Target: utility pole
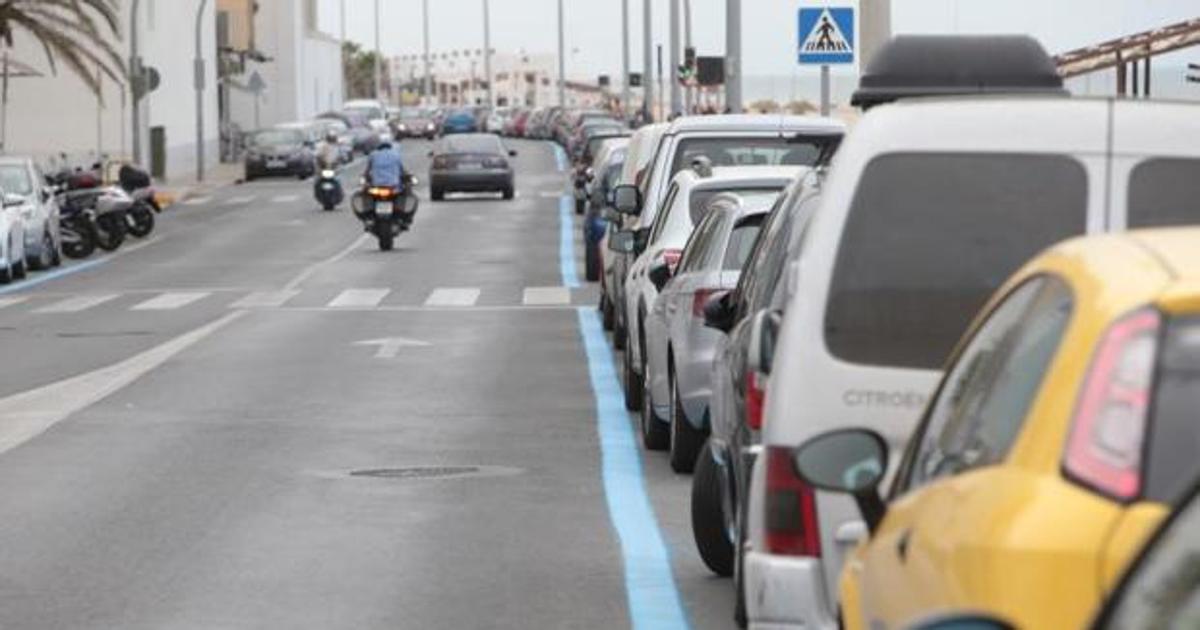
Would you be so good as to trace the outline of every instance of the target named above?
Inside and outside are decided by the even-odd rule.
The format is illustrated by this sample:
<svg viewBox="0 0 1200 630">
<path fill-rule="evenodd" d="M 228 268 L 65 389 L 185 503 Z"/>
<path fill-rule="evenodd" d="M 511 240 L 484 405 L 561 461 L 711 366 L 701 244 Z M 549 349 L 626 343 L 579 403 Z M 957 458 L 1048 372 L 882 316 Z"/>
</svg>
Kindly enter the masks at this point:
<svg viewBox="0 0 1200 630">
<path fill-rule="evenodd" d="M 131 95 L 131 125 L 132 155 L 134 163 L 140 166 L 142 157 L 141 140 L 140 103 L 142 95 L 138 93 L 143 84 L 141 80 L 143 64 L 139 55 L 139 35 L 137 22 L 139 14 L 140 0 L 132 0 L 131 4 L 130 25 L 130 53 L 129 64 Z"/>
<path fill-rule="evenodd" d="M 693 50 L 692 27 L 691 0 L 682 0 L 684 13 L 684 46 L 685 50 Z M 690 85 L 685 88 L 685 112 L 690 114 L 693 110 L 694 100 L 694 88 Z"/>
<path fill-rule="evenodd" d="M 643 0 L 643 86 L 644 98 L 643 107 L 645 118 L 648 122 L 653 121 L 653 105 L 654 101 L 653 74 L 654 66 L 652 40 L 652 0 Z"/>
<path fill-rule="evenodd" d="M 489 0 L 483 0 L 484 38 L 484 69 L 486 85 L 486 90 L 487 106 L 494 109 L 495 105 L 493 87 L 493 79 L 491 63 L 490 29 Z"/>
<path fill-rule="evenodd" d="M 343 89 L 342 100 L 346 100 L 349 87 L 349 83 L 345 74 L 345 48 L 347 41 L 347 27 L 346 0 L 339 0 L 340 22 L 340 40 L 341 53 L 340 58 L 342 61 Z"/>
<path fill-rule="evenodd" d="M 874 55 L 891 37 L 891 22 L 890 18 L 891 0 L 860 0 L 860 27 L 862 32 L 857 54 L 860 68 L 864 68 L 870 62 Z"/>
<path fill-rule="evenodd" d="M 743 109 L 743 104 L 741 66 L 742 46 L 741 35 L 742 31 L 741 18 L 741 0 L 726 0 L 726 47 L 725 74 L 726 106 L 728 110 L 734 113 L 741 113 Z"/>
<path fill-rule="evenodd" d="M 197 11 L 195 23 L 195 41 L 194 78 L 196 101 L 196 176 L 198 182 L 203 182 L 205 175 L 204 103 L 204 96 L 206 77 L 206 73 L 202 47 L 202 33 L 203 19 L 208 0 L 201 0 Z"/>
<path fill-rule="evenodd" d="M 424 64 L 424 89 L 425 105 L 429 105 L 432 94 L 432 80 L 430 50 L 429 23 L 429 0 L 423 0 L 423 32 Z"/>
<path fill-rule="evenodd" d="M 669 42 L 669 53 L 668 57 L 670 81 L 670 105 L 672 114 L 681 112 L 683 108 L 682 93 L 679 81 L 680 49 L 680 0 L 669 0 L 669 19 L 670 23 Z"/>
<path fill-rule="evenodd" d="M 622 112 L 623 116 L 628 116 L 630 111 L 631 90 L 629 85 L 630 67 L 629 17 L 628 15 L 629 7 L 629 0 L 622 0 L 621 14 L 622 18 L 622 66 L 623 70 L 622 81 Z"/>
<path fill-rule="evenodd" d="M 559 60 L 558 77 L 558 101 L 560 106 L 566 106 L 565 85 L 565 49 L 564 26 L 563 0 L 558 0 L 558 54 Z"/>
<path fill-rule="evenodd" d="M 374 84 L 374 95 L 376 100 L 382 100 L 382 57 L 380 39 L 380 0 L 375 0 L 374 4 L 375 20 L 374 31 L 375 45 Z"/>
</svg>

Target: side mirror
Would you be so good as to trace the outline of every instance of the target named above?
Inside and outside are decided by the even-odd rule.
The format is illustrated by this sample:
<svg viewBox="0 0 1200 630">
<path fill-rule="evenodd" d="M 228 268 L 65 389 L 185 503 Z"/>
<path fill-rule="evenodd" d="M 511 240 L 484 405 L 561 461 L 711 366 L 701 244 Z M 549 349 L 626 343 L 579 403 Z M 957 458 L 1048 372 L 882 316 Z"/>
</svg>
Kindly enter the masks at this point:
<svg viewBox="0 0 1200 630">
<path fill-rule="evenodd" d="M 646 275 L 660 293 L 663 288 L 671 279 L 672 273 L 670 268 L 666 261 L 661 259 L 651 266 Z"/>
<path fill-rule="evenodd" d="M 1015 630 L 1015 626 L 1005 621 L 983 614 L 953 614 L 951 615 L 943 615 L 921 621 L 909 627 L 909 630 Z"/>
<path fill-rule="evenodd" d="M 519 155 L 518 154 L 517 150 L 513 149 L 509 149 L 508 152 L 508 156 L 511 157 L 516 157 Z"/>
<path fill-rule="evenodd" d="M 874 533 L 885 515 L 886 508 L 878 489 L 887 471 L 889 450 L 886 441 L 877 433 L 871 430 L 850 428 L 830 431 L 811 438 L 793 451 L 793 466 L 799 477 L 807 483 L 817 489 L 851 495 L 855 500 L 870 532 Z"/>
<path fill-rule="evenodd" d="M 640 213 L 643 202 L 640 190 L 636 187 L 631 185 L 618 185 L 613 190 L 613 207 L 619 212 L 623 214 L 634 215 Z"/>
<path fill-rule="evenodd" d="M 25 197 L 18 195 L 7 193 L 3 195 L 3 208 L 7 209 L 9 208 L 18 207 L 26 203 Z"/>
<path fill-rule="evenodd" d="M 608 239 L 608 248 L 612 251 L 624 254 L 631 254 L 635 252 L 636 239 L 636 235 L 634 231 L 630 230 L 620 230 L 612 233 Z"/>
<path fill-rule="evenodd" d="M 755 314 L 751 323 L 748 344 L 747 366 L 751 371 L 766 375 L 770 375 L 773 365 L 773 359 L 777 337 L 783 314 L 775 310 L 762 310 Z"/>
<path fill-rule="evenodd" d="M 704 320 L 705 326 L 726 333 L 732 330 L 734 323 L 733 292 L 729 291 L 714 295 L 704 304 Z"/>
</svg>

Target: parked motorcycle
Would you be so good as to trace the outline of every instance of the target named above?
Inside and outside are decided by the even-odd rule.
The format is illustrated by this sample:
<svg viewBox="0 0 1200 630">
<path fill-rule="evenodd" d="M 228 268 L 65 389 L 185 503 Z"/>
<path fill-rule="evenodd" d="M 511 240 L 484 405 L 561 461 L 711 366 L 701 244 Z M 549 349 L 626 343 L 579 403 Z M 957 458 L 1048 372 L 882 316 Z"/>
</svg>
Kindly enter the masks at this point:
<svg viewBox="0 0 1200 630">
<path fill-rule="evenodd" d="M 60 209 L 60 223 L 63 233 L 63 248 L 66 255 L 72 258 L 83 258 L 92 254 L 96 247 L 113 252 L 123 244 L 127 233 L 127 214 L 134 204 L 133 198 L 118 186 L 101 187 L 99 178 L 95 172 L 80 170 L 71 171 L 65 170 L 50 179 L 56 190 L 56 196 Z"/>
<path fill-rule="evenodd" d="M 366 230 L 376 236 L 381 251 L 390 251 L 393 247 L 395 237 L 409 229 L 419 206 L 419 201 L 413 192 L 418 182 L 417 178 L 406 174 L 404 187 L 368 186 L 355 196 L 353 203 L 355 214 L 363 223 Z"/>
<path fill-rule="evenodd" d="M 152 185 L 152 180 L 147 172 L 131 165 L 122 165 L 117 178 L 121 189 L 131 196 L 133 203 L 126 214 L 126 229 L 129 235 L 139 238 L 144 238 L 153 232 L 156 222 L 155 214 L 160 213 L 161 209 L 155 197 L 155 191 Z"/>
<path fill-rule="evenodd" d="M 314 185 L 314 194 L 317 201 L 325 211 L 333 211 L 344 199 L 344 192 L 336 170 L 324 166 L 320 171 Z"/>
</svg>

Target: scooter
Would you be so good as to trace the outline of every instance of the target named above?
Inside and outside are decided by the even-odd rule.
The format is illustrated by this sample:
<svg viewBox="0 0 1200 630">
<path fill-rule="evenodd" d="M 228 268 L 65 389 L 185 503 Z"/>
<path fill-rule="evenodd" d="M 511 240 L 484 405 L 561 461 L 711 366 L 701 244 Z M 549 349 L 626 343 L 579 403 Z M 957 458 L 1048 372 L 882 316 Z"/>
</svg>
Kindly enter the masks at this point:
<svg viewBox="0 0 1200 630">
<path fill-rule="evenodd" d="M 401 188 L 382 186 L 366 186 L 364 190 L 357 194 L 352 202 L 356 216 L 363 222 L 365 230 L 375 235 L 381 251 L 390 251 L 393 247 L 395 237 L 409 229 L 419 206 L 419 199 L 412 193 L 419 182 L 415 176 L 405 175 L 405 185 Z"/>
<path fill-rule="evenodd" d="M 150 176 L 144 170 L 128 165 L 122 165 L 118 177 L 118 181 L 121 188 L 132 197 L 133 203 L 126 214 L 126 227 L 128 234 L 138 238 L 143 238 L 152 233 L 156 223 L 155 214 L 161 213 L 161 209 L 155 197 L 155 193 Z"/>
<path fill-rule="evenodd" d="M 317 201 L 325 211 L 333 211 L 344 199 L 344 192 L 336 170 L 323 165 L 314 184 L 314 194 Z"/>
</svg>

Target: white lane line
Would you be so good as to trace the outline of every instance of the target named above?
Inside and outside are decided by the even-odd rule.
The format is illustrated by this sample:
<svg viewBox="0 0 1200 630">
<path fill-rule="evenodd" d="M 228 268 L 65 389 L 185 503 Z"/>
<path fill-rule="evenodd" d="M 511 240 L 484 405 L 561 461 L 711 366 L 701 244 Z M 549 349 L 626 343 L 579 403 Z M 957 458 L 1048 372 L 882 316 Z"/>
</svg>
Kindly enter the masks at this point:
<svg viewBox="0 0 1200 630">
<path fill-rule="evenodd" d="M 188 199 L 182 202 L 183 205 L 192 206 L 196 206 L 205 204 L 211 201 L 213 198 L 206 196 L 202 196 Z"/>
<path fill-rule="evenodd" d="M 138 311 L 153 311 L 174 310 L 188 305 L 207 297 L 211 294 L 207 292 L 167 292 L 138 304 L 132 307 L 131 310 Z"/>
<path fill-rule="evenodd" d="M 300 199 L 300 195 L 296 195 L 278 195 L 271 198 L 271 202 L 279 204 L 290 203 L 296 202 Z"/>
<path fill-rule="evenodd" d="M 369 239 L 372 235 L 365 234 L 361 234 L 350 243 L 343 249 L 327 259 L 314 263 L 300 272 L 298 275 L 293 278 L 284 286 L 284 290 L 293 290 L 297 288 L 324 267 L 336 263 L 350 254 L 358 248 Z"/>
<path fill-rule="evenodd" d="M 563 305 L 570 304 L 571 300 L 571 291 L 566 287 L 529 287 L 524 289 L 523 300 L 523 304 L 532 306 L 549 305 Z"/>
<path fill-rule="evenodd" d="M 113 365 L 5 398 L 0 400 L 0 453 L 10 450 L 41 434 L 55 424 L 117 392 L 244 314 L 244 311 L 237 311 L 158 346 Z"/>
<path fill-rule="evenodd" d="M 256 197 L 252 195 L 233 197 L 227 200 L 223 205 L 228 206 L 244 205 L 254 201 Z"/>
<path fill-rule="evenodd" d="M 19 304 L 27 301 L 28 297 L 23 296 L 19 297 L 0 297 L 0 309 Z"/>
<path fill-rule="evenodd" d="M 479 288 L 436 288 L 429 296 L 424 303 L 425 306 L 438 307 L 442 306 L 457 307 L 469 307 L 474 305 L 477 301 L 481 292 Z"/>
<path fill-rule="evenodd" d="M 68 298 L 41 308 L 34 311 L 38 313 L 74 313 L 82 311 L 116 299 L 120 295 L 116 294 L 104 294 L 102 295 L 87 295 Z"/>
<path fill-rule="evenodd" d="M 326 305 L 331 308 L 368 308 L 377 306 L 391 291 L 387 289 L 349 289 L 342 292 L 330 302 Z"/>
<path fill-rule="evenodd" d="M 282 291 L 269 291 L 252 293 L 233 303 L 230 308 L 240 309 L 257 308 L 277 308 L 282 306 L 294 297 L 300 293 L 300 291 L 294 290 L 284 290 Z"/>
</svg>

